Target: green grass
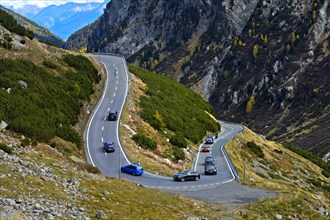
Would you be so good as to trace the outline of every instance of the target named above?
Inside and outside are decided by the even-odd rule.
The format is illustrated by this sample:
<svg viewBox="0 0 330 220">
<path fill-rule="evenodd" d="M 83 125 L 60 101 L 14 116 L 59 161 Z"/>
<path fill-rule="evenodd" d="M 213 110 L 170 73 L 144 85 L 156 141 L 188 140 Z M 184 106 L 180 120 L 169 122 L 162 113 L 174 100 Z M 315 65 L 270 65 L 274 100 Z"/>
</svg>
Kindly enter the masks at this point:
<svg viewBox="0 0 330 220">
<path fill-rule="evenodd" d="M 47 142 L 54 137 L 58 136 L 68 141 L 75 143 L 78 147 L 81 146 L 81 138 L 71 127 L 77 123 L 77 117 L 80 113 L 80 109 L 84 100 L 88 100 L 90 95 L 94 92 L 93 88 L 93 84 L 99 82 L 100 78 L 97 71 L 91 63 L 85 57 L 81 56 L 65 55 L 63 61 L 63 65 L 72 69 L 69 71 L 62 71 L 60 76 L 51 68 L 40 67 L 27 60 L 0 59 L 0 88 L 11 88 L 10 94 L 4 90 L 0 90 L 0 120 L 7 121 L 9 129 L 22 134 L 32 139 Z M 27 83 L 27 88 L 23 88 L 18 82 L 23 81 Z"/>
<path fill-rule="evenodd" d="M 133 65 L 129 65 L 129 70 L 147 84 L 146 95 L 140 98 L 140 104 L 142 109 L 141 117 L 157 130 L 163 131 L 165 129 L 172 131 L 175 133 L 182 133 L 184 137 L 194 143 L 198 143 L 204 138 L 207 133 L 215 133 L 220 131 L 220 125 L 207 114 L 206 112 L 214 114 L 213 107 L 207 103 L 197 94 L 187 88 L 183 85 L 178 83 L 171 79 L 155 73 Z"/>
</svg>

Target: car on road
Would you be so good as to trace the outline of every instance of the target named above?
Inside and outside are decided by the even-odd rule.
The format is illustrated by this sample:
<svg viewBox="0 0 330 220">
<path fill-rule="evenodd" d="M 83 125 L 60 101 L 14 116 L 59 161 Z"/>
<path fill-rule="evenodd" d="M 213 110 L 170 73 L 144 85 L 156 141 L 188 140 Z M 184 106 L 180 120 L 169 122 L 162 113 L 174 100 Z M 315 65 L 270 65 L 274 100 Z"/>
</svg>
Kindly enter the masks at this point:
<svg viewBox="0 0 330 220">
<path fill-rule="evenodd" d="M 211 165 L 215 166 L 215 160 L 213 156 L 209 156 L 205 157 L 205 166 L 210 165 Z"/>
<path fill-rule="evenodd" d="M 213 165 L 205 165 L 204 171 L 205 175 L 209 175 L 207 174 L 213 175 L 217 175 L 217 170 L 215 166 Z"/>
<path fill-rule="evenodd" d="M 115 147 L 113 142 L 111 141 L 107 141 L 105 142 L 104 143 L 104 144 L 103 148 L 105 153 L 110 153 L 115 151 Z"/>
<path fill-rule="evenodd" d="M 142 166 L 141 166 L 137 164 L 128 164 L 130 165 L 122 166 L 121 168 L 121 172 L 131 174 L 135 176 L 139 176 L 143 174 L 144 170 L 143 170 Z"/>
<path fill-rule="evenodd" d="M 212 136 L 210 135 L 209 134 L 205 141 L 205 144 L 213 144 L 214 142 L 214 140 Z"/>
<path fill-rule="evenodd" d="M 198 181 L 200 179 L 200 175 L 197 171 L 189 170 L 185 170 L 179 173 L 174 175 L 173 178 L 176 181 L 180 181 L 182 182 L 191 180 Z"/>
<path fill-rule="evenodd" d="M 114 110 L 110 110 L 108 113 L 108 115 L 107 120 L 110 121 L 116 121 L 118 116 L 118 112 Z"/>
<path fill-rule="evenodd" d="M 201 147 L 201 152 L 210 152 L 211 150 L 211 148 L 212 147 L 208 146 L 205 145 Z"/>
</svg>

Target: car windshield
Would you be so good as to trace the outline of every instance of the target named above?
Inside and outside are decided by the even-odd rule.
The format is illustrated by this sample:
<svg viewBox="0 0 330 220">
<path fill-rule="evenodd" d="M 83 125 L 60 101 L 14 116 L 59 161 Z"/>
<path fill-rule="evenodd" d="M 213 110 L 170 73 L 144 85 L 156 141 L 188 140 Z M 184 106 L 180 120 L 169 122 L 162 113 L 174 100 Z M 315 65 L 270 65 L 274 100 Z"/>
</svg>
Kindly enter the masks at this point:
<svg viewBox="0 0 330 220">
<path fill-rule="evenodd" d="M 189 170 L 185 170 L 180 173 L 181 174 L 185 174 L 189 172 Z"/>
</svg>

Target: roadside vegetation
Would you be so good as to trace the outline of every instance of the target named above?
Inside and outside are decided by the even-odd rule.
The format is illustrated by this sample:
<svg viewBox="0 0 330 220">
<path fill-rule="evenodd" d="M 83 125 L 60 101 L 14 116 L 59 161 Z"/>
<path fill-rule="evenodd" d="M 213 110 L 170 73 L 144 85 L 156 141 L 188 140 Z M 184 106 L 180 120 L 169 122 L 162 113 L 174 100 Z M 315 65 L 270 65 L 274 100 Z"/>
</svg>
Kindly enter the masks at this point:
<svg viewBox="0 0 330 220">
<path fill-rule="evenodd" d="M 34 204 L 38 203 L 41 205 L 57 212 L 63 211 L 63 216 L 55 216 L 55 218 L 68 219 L 72 219 L 70 212 L 72 209 L 81 210 L 91 219 L 174 219 L 200 218 L 214 219 L 218 219 L 222 216 L 228 215 L 224 206 L 217 204 L 211 204 L 182 197 L 177 195 L 173 195 L 159 191 L 142 187 L 122 179 L 104 177 L 103 175 L 88 173 L 84 165 L 80 163 L 75 163 L 63 157 L 55 150 L 46 145 L 38 144 L 33 150 L 27 151 L 23 148 L 15 148 L 12 155 L 19 158 L 20 162 L 12 160 L 6 161 L 0 160 L 0 181 L 1 189 L 0 202 L 4 199 L 19 199 L 28 204 L 33 201 L 32 206 L 23 211 L 20 209 L 13 209 L 5 210 L 1 207 L 7 207 L 0 203 L 0 214 L 7 212 L 16 214 L 15 219 L 23 219 L 22 214 L 26 214 L 33 215 L 33 210 Z M 17 167 L 21 167 L 21 163 L 30 165 L 18 171 Z M 52 170 L 47 173 L 43 173 L 42 170 Z M 98 217 L 101 212 L 103 217 Z M 3 141 L 0 136 L 0 142 Z M 39 175 L 30 175 L 34 173 Z"/>
<path fill-rule="evenodd" d="M 72 128 L 77 122 L 77 118 L 80 112 L 82 105 L 82 101 L 89 99 L 90 95 L 94 92 L 93 85 L 101 80 L 98 72 L 89 60 L 82 56 L 76 56 L 68 54 L 63 57 L 62 64 L 68 69 L 60 71 L 60 76 L 52 70 L 59 67 L 50 61 L 44 60 L 44 67 L 38 66 L 27 60 L 0 59 L 0 89 L 0 100 L 0 119 L 7 123 L 9 129 L 27 136 L 32 142 L 37 141 L 41 141 L 49 143 L 51 139 L 57 136 L 65 140 L 75 143 L 78 148 L 82 147 L 81 138 Z"/>
<path fill-rule="evenodd" d="M 126 152 L 131 160 L 138 163 L 151 172 L 170 176 L 178 170 L 186 169 L 190 169 L 193 162 L 193 158 L 198 149 L 200 143 L 202 143 L 207 134 L 217 134 L 220 130 L 220 124 L 214 119 L 214 115 L 213 107 L 208 104 L 198 95 L 184 86 L 171 79 L 158 74 L 130 64 L 129 69 L 132 74 L 130 93 L 124 112 L 122 120 L 122 127 L 121 131 L 124 141 Z"/>
<path fill-rule="evenodd" d="M 328 219 L 327 215 L 318 210 L 329 210 L 330 186 L 329 178 L 324 175 L 324 169 L 318 166 L 313 162 L 309 160 L 302 157 L 290 149 L 276 142 L 265 140 L 245 127 L 244 132 L 234 138 L 226 145 L 226 149 L 232 160 L 240 176 L 241 183 L 245 185 L 274 191 L 278 193 L 276 197 L 268 199 L 260 199 L 257 203 L 246 206 L 243 216 L 247 219 L 257 219 L 263 216 L 263 219 L 274 219 L 276 214 L 280 215 L 285 219 L 290 219 L 289 216 L 301 219 Z"/>
<path fill-rule="evenodd" d="M 142 109 L 141 117 L 157 130 L 162 131 L 168 130 L 172 131 L 176 134 L 182 134 L 187 139 L 196 144 L 201 141 L 208 132 L 215 133 L 220 131 L 220 125 L 207 114 L 206 113 L 214 114 L 213 107 L 207 103 L 198 95 L 183 85 L 178 83 L 171 79 L 166 77 L 136 66 L 130 64 L 129 70 L 147 84 L 147 87 L 145 91 L 146 95 L 140 98 L 140 105 Z"/>
</svg>

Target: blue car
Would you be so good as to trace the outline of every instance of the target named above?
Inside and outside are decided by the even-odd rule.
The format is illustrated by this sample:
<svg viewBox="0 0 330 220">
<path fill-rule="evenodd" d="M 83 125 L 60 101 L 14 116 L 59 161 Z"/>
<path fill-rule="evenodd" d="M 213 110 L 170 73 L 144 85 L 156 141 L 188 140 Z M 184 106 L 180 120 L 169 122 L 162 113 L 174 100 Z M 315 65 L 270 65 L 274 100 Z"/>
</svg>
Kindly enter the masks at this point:
<svg viewBox="0 0 330 220">
<path fill-rule="evenodd" d="M 140 165 L 136 164 L 128 164 L 130 165 L 122 166 L 121 168 L 121 172 L 122 172 L 134 175 L 134 176 L 137 175 L 137 176 L 142 175 L 144 171 L 142 167 Z"/>
<path fill-rule="evenodd" d="M 104 149 L 105 154 L 106 153 L 110 153 L 115 151 L 114 143 L 111 141 L 106 141 L 108 142 L 104 142 L 104 148 L 103 146 Z"/>
</svg>

